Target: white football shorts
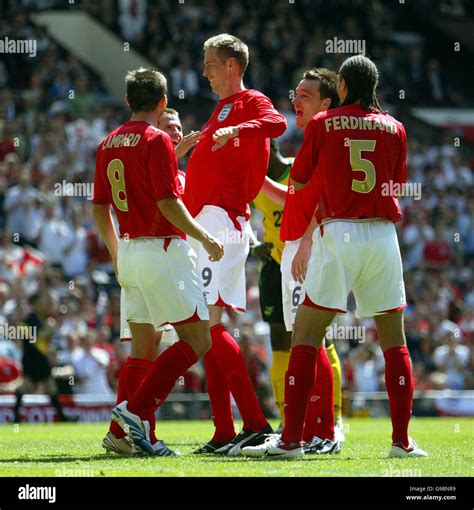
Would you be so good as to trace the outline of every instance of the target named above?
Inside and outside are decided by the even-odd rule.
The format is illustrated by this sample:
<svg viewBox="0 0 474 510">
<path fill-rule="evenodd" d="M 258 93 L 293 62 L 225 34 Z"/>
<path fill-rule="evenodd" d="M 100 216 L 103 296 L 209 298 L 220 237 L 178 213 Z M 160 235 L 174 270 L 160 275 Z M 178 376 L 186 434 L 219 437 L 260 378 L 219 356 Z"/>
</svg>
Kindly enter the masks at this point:
<svg viewBox="0 0 474 510">
<path fill-rule="evenodd" d="M 347 295 L 352 291 L 356 301 L 356 317 L 370 317 L 400 310 L 406 307 L 406 302 L 402 262 L 395 225 L 388 220 L 366 221 L 343 221 L 339 220 L 324 224 L 323 234 L 320 228 L 315 229 L 310 260 L 304 287 L 306 294 L 303 304 L 314 307 L 343 313 L 347 311 Z"/>
<path fill-rule="evenodd" d="M 209 316 L 197 267 L 197 258 L 195 252 L 184 239 L 139 238 L 128 240 L 120 239 L 118 249 L 118 265 L 119 279 L 125 298 L 121 300 L 121 330 L 123 327 L 124 339 L 131 335 L 126 322 L 145 323 L 153 324 L 157 330 L 167 324 L 176 325 L 201 320 L 208 320 Z"/>
<path fill-rule="evenodd" d="M 216 206 L 206 205 L 194 219 L 211 234 L 224 244 L 224 255 L 220 261 L 215 262 L 209 261 L 209 255 L 198 241 L 189 238 L 189 242 L 196 252 L 198 257 L 198 265 L 200 269 L 203 287 L 208 305 L 215 305 L 244 312 L 246 307 L 245 263 L 249 252 L 251 227 L 245 217 L 238 217 L 237 220 L 241 227 L 241 232 L 237 229 L 225 210 Z"/>
<path fill-rule="evenodd" d="M 292 331 L 297 308 L 304 301 L 304 296 L 303 285 L 294 280 L 291 272 L 292 262 L 295 255 L 300 245 L 301 239 L 293 241 L 286 241 L 284 247 L 282 254 L 281 267 L 282 281 L 283 314 L 286 331 Z"/>
</svg>

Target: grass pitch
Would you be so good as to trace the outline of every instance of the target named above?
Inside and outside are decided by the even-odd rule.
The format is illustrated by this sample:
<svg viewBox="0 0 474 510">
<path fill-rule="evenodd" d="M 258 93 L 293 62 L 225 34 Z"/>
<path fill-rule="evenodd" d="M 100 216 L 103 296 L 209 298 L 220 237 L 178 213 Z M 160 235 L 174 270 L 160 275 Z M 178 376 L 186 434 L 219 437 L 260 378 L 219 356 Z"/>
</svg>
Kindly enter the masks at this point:
<svg viewBox="0 0 474 510">
<path fill-rule="evenodd" d="M 177 458 L 126 457 L 115 455 L 106 455 L 101 447 L 101 441 L 107 429 L 107 424 L 60 424 L 42 425 L 38 424 L 0 425 L 0 477 L 55 477 L 83 476 L 106 477 L 151 476 L 191 477 L 196 476 L 237 477 L 242 476 L 260 477 L 305 476 L 323 477 L 366 476 L 376 477 L 383 476 L 472 476 L 474 441 L 474 419 L 462 418 L 416 418 L 411 421 L 410 433 L 422 448 L 428 451 L 429 459 L 388 459 L 387 454 L 390 447 L 391 428 L 389 419 L 355 419 L 345 419 L 346 441 L 339 455 L 317 457 L 311 456 L 295 461 L 273 461 L 253 459 L 190 455 L 190 452 L 210 438 L 213 430 L 212 423 L 207 421 L 157 422 L 158 436 L 166 441 L 169 446 L 181 452 L 184 456 Z"/>
</svg>

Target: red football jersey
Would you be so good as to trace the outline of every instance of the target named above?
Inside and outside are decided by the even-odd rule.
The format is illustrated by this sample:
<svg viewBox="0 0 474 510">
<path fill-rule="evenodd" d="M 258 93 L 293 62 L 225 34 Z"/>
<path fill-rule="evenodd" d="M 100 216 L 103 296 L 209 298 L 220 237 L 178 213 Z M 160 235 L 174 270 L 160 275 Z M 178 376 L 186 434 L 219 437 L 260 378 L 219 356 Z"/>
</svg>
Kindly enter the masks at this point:
<svg viewBox="0 0 474 510">
<path fill-rule="evenodd" d="M 290 177 L 296 182 L 307 183 L 314 174 L 317 182 L 315 204 L 319 206 L 316 215 L 319 224 L 325 220 L 340 218 L 386 218 L 393 222 L 400 221 L 402 214 L 398 201 L 395 195 L 407 178 L 406 151 L 406 133 L 402 124 L 389 115 L 366 110 L 355 104 L 332 109 L 315 115 L 305 129 L 303 143 L 290 170 Z"/>
<path fill-rule="evenodd" d="M 297 190 L 293 187 L 289 187 L 286 197 L 283 213 L 280 234 L 280 238 L 283 242 L 288 241 L 294 241 L 300 239 L 304 234 L 315 212 L 318 197 L 317 182 L 317 176 L 313 174 L 310 180 L 303 189 Z"/>
<path fill-rule="evenodd" d="M 186 188 L 184 198 L 185 204 L 193 216 L 197 215 L 204 205 L 213 205 L 221 207 L 232 215 L 245 215 L 249 217 L 250 210 L 248 205 L 255 197 L 261 189 L 267 170 L 269 158 L 269 138 L 279 137 L 286 129 L 286 120 L 274 107 L 268 98 L 257 90 L 247 89 L 219 101 L 213 114 L 203 128 L 200 140 L 189 158 L 186 175 Z M 238 126 L 240 131 L 238 137 L 231 139 L 220 149 L 213 151 L 212 148 L 215 144 L 212 137 L 217 129 L 230 126 Z"/>
<path fill-rule="evenodd" d="M 167 198 L 180 198 L 177 160 L 173 144 L 169 136 L 164 132 L 144 121 L 129 121 L 112 131 L 97 148 L 93 203 L 98 204 L 112 204 L 118 219 L 121 238 L 180 236 L 184 238 L 184 234 L 165 219 L 157 205 L 157 201 Z"/>
</svg>

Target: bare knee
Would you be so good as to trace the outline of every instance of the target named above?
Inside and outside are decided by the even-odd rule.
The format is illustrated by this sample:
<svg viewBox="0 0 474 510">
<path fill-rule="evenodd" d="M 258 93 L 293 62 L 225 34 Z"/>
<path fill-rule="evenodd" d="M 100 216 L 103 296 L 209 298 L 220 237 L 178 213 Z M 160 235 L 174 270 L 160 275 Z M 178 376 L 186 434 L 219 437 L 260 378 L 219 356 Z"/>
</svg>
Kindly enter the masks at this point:
<svg viewBox="0 0 474 510">
<path fill-rule="evenodd" d="M 194 351 L 197 357 L 199 358 L 205 355 L 210 350 L 212 343 L 209 328 L 209 321 L 199 321 L 182 326 L 176 327 L 179 337 L 187 341 Z"/>
<path fill-rule="evenodd" d="M 374 317 L 376 323 L 379 339 L 380 346 L 384 352 L 389 349 L 395 347 L 400 347 L 406 345 L 406 340 L 404 330 L 403 315 L 403 311 L 396 312 L 392 312 L 382 315 Z"/>
</svg>

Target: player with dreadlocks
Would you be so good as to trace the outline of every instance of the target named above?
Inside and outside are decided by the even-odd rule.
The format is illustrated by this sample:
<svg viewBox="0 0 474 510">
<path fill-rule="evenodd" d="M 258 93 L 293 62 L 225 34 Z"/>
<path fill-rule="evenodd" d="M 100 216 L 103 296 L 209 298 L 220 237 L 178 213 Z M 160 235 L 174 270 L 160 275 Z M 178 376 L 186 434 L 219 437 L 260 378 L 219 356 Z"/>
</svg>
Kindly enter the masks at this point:
<svg viewBox="0 0 474 510">
<path fill-rule="evenodd" d="M 393 431 L 389 457 L 424 457 L 428 456 L 407 434 L 412 409 L 413 377 L 403 326 L 403 310 L 406 306 L 402 264 L 395 225 L 403 218 L 397 197 L 390 194 L 393 183 L 402 184 L 407 180 L 406 149 L 406 133 L 403 125 L 381 109 L 376 96 L 378 69 L 370 59 L 359 55 L 348 58 L 340 67 L 337 84 L 341 107 L 316 114 L 305 129 L 303 142 L 290 172 L 290 183 L 296 190 L 304 188 L 312 179 L 318 194 L 316 213 L 312 221 L 315 227 L 310 257 L 300 270 L 307 276 L 304 281 L 305 299 L 298 308 L 292 336 L 292 349 L 285 384 L 285 425 L 281 436 L 271 435 L 264 445 L 244 448 L 242 453 L 257 457 L 265 455 L 272 458 L 299 458 L 305 454 L 301 443 L 308 395 L 314 383 L 316 359 L 325 334 L 336 314 L 347 312 L 347 295 L 352 291 L 357 302 L 357 317 L 374 317 L 385 360 L 385 380 L 388 393 Z"/>
</svg>

